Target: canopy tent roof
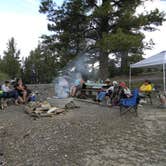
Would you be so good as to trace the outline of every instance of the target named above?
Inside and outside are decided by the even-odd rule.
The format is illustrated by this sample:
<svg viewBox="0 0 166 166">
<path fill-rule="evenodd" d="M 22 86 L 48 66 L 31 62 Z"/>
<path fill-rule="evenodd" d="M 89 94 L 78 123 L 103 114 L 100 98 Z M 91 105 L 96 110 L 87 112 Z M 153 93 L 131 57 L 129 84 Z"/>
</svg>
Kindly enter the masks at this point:
<svg viewBox="0 0 166 166">
<path fill-rule="evenodd" d="M 133 68 L 137 68 L 151 66 L 157 65 L 166 64 L 166 51 L 163 51 L 159 53 L 146 59 L 140 61 L 134 64 L 131 64 L 130 67 Z"/>
</svg>

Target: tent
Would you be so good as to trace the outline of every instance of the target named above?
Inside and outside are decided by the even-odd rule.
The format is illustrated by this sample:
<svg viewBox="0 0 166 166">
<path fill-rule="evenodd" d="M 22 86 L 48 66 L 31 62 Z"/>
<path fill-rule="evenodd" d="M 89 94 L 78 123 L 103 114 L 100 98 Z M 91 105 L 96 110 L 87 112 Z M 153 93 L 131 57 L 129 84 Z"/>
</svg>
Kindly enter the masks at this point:
<svg viewBox="0 0 166 166">
<path fill-rule="evenodd" d="M 166 51 L 163 51 L 159 53 L 146 59 L 140 61 L 134 64 L 131 64 L 130 67 L 129 85 L 131 85 L 131 68 L 135 68 L 148 67 L 153 66 L 162 65 L 163 71 L 163 88 L 165 92 L 166 88 L 166 82 L 165 78 L 166 78 L 165 72 L 166 56 Z"/>
</svg>

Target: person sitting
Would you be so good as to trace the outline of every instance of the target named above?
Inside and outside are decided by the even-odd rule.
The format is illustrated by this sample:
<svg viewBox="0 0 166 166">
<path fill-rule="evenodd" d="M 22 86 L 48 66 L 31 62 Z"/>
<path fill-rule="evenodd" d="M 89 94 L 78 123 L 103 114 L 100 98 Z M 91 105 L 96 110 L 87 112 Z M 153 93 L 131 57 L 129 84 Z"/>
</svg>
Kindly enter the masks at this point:
<svg viewBox="0 0 166 166">
<path fill-rule="evenodd" d="M 111 105 L 111 102 L 112 96 L 114 92 L 114 91 L 118 85 L 118 82 L 117 81 L 113 81 L 111 86 L 107 89 L 107 92 L 105 96 L 106 97 L 107 105 Z"/>
<path fill-rule="evenodd" d="M 18 93 L 16 90 L 10 88 L 10 82 L 9 81 L 5 81 L 5 82 L 1 87 L 2 92 L 3 90 L 3 97 L 6 98 L 14 98 L 15 100 L 15 104 L 18 105 L 19 103 L 19 99 L 20 101 Z"/>
<path fill-rule="evenodd" d="M 23 82 L 21 78 L 20 78 L 16 80 L 16 84 L 14 85 L 15 89 L 18 93 L 19 97 L 21 97 L 22 101 L 22 103 L 26 103 L 28 101 L 29 95 L 31 92 Z"/>
<path fill-rule="evenodd" d="M 120 99 L 124 98 L 128 98 L 132 96 L 132 94 L 130 90 L 127 86 L 125 82 L 120 82 L 118 86 L 115 87 L 113 92 L 111 96 L 111 104 L 114 106 L 119 105 L 119 103 Z"/>
<path fill-rule="evenodd" d="M 142 85 L 141 85 L 139 89 L 140 91 L 140 92 L 144 93 L 148 93 L 152 91 L 152 87 L 151 82 L 150 82 L 147 80 L 146 79 Z"/>
<path fill-rule="evenodd" d="M 131 91 L 127 86 L 125 82 L 120 82 L 119 87 L 120 85 L 121 91 L 120 98 L 130 98 L 132 95 Z"/>
<path fill-rule="evenodd" d="M 95 100 L 99 103 L 104 100 L 105 97 L 108 92 L 107 89 L 108 89 L 112 86 L 113 86 L 111 83 L 110 79 L 107 78 L 104 83 L 106 84 L 103 86 L 102 87 L 98 93 Z"/>
<path fill-rule="evenodd" d="M 80 79 L 76 79 L 73 86 L 71 86 L 70 95 L 71 97 L 75 97 L 77 93 L 78 90 L 81 89 L 85 81 L 81 78 Z"/>
<path fill-rule="evenodd" d="M 140 103 L 146 103 L 145 99 L 144 101 L 143 99 L 147 96 L 149 96 L 151 99 L 150 94 L 152 91 L 152 85 L 150 81 L 146 80 L 145 80 L 143 84 L 140 86 L 139 90 L 139 92 L 140 90 L 139 95 L 140 100 L 141 98 Z"/>
</svg>

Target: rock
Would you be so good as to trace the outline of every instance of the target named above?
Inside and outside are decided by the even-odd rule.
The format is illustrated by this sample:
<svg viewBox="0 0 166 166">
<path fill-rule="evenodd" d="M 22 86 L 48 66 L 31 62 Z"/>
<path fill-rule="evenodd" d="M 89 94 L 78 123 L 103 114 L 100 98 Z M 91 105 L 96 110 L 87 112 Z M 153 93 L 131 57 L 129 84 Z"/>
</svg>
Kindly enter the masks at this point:
<svg viewBox="0 0 166 166">
<path fill-rule="evenodd" d="M 65 105 L 66 110 L 67 109 L 71 109 L 78 108 L 80 107 L 76 105 L 74 101 L 71 101 Z"/>
</svg>

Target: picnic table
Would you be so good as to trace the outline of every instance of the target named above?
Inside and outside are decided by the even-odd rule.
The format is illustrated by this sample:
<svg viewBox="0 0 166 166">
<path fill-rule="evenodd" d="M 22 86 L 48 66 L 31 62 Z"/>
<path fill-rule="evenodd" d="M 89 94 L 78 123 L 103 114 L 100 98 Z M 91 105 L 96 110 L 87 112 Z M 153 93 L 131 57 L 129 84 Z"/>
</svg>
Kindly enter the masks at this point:
<svg viewBox="0 0 166 166">
<path fill-rule="evenodd" d="M 98 89 L 103 88 L 101 87 L 106 86 L 106 84 L 99 83 L 87 82 L 85 84 L 87 88 Z"/>
<path fill-rule="evenodd" d="M 87 88 L 82 89 L 81 92 L 82 93 L 86 95 L 88 97 L 92 98 L 97 95 L 97 94 L 103 86 L 106 86 L 106 84 L 97 83 L 89 82 L 91 83 L 87 82 L 85 83 L 86 87 Z"/>
</svg>

